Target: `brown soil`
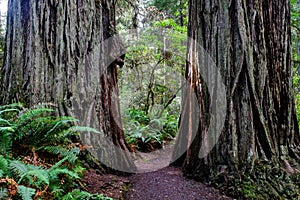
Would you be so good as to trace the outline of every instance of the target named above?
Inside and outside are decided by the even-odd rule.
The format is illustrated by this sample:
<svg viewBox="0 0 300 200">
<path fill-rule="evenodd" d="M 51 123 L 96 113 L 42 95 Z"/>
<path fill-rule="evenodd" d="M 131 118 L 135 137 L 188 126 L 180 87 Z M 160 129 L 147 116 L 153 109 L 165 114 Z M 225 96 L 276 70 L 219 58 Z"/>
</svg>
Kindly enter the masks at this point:
<svg viewBox="0 0 300 200">
<path fill-rule="evenodd" d="M 184 177 L 180 168 L 171 167 L 167 167 L 154 172 L 139 173 L 126 177 L 108 174 L 104 175 L 99 174 L 94 170 L 86 172 L 82 180 L 85 184 L 86 190 L 92 193 L 99 193 L 114 199 L 135 200 L 207 200 L 232 199 L 224 195 L 217 189 L 207 186 L 202 183 Z"/>
<path fill-rule="evenodd" d="M 168 167 L 171 157 L 171 153 L 173 149 L 171 145 L 168 145 L 167 147 L 159 151 L 148 153 L 150 154 L 141 153 L 137 153 L 135 163 L 138 169 L 138 173 L 125 177 L 113 175 L 102 175 L 93 170 L 94 171 L 87 171 L 82 179 L 85 184 L 88 191 L 92 193 L 99 193 L 116 199 L 139 200 L 202 200 L 232 199 L 221 194 L 221 192 L 211 187 L 206 186 L 202 183 L 186 178 L 183 174 L 180 168 Z"/>
<path fill-rule="evenodd" d="M 155 172 L 141 173 L 133 175 L 129 178 L 131 184 L 130 193 L 128 194 L 126 199 L 131 200 L 189 200 L 208 200 L 227 199 L 231 199 L 223 195 L 217 190 L 213 188 L 206 186 L 202 183 L 191 180 L 184 177 L 180 168 L 166 167 L 166 168 L 159 170 Z"/>
<path fill-rule="evenodd" d="M 127 190 L 129 183 L 129 179 L 125 177 L 113 175 L 111 174 L 101 174 L 96 170 L 92 170 L 90 171 L 86 171 L 82 179 L 82 181 L 85 185 L 85 189 L 89 192 L 93 194 L 102 194 L 105 196 L 110 197 L 114 199 L 123 199 L 127 191 Z"/>
</svg>

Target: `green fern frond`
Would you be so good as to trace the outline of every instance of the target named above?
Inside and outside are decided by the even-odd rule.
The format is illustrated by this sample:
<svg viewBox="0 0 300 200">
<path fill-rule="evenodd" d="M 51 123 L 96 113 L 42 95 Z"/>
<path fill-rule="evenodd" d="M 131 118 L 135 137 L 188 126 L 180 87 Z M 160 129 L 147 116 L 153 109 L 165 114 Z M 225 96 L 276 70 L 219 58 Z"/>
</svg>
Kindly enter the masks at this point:
<svg viewBox="0 0 300 200">
<path fill-rule="evenodd" d="M 0 127 L 0 133 L 10 132 L 14 132 L 14 128 L 9 126 L 10 127 Z"/>
<path fill-rule="evenodd" d="M 85 191 L 81 191 L 78 189 L 74 189 L 74 190 L 70 192 L 64 196 L 63 195 L 62 200 L 67 200 L 82 199 L 89 199 L 92 195 L 89 193 Z"/>
<path fill-rule="evenodd" d="M 32 119 L 36 118 L 43 115 L 47 113 L 53 113 L 54 111 L 53 109 L 45 108 L 38 108 L 40 109 L 29 110 L 25 112 L 21 115 L 19 116 L 18 120 L 18 124 L 22 125 L 23 124 L 27 124 L 28 122 L 32 121 Z"/>
<path fill-rule="evenodd" d="M 80 165 L 77 165 L 73 167 L 72 170 L 73 172 L 77 174 L 81 177 L 83 174 L 83 173 L 86 169 Z"/>
<path fill-rule="evenodd" d="M 46 134 L 49 134 L 56 130 L 61 124 L 73 123 L 79 120 L 77 120 L 77 119 L 70 117 L 63 116 L 65 117 L 61 117 L 56 123 Z"/>
<path fill-rule="evenodd" d="M 42 182 L 45 185 L 49 185 L 50 181 L 49 178 L 49 174 L 47 170 L 43 169 L 37 169 L 39 170 L 34 170 L 26 172 L 19 180 L 18 183 L 19 184 L 25 179 L 29 180 L 31 183 L 32 177 L 36 177 L 35 186 L 40 187 L 43 185 Z"/>
<path fill-rule="evenodd" d="M 85 191 L 82 191 L 78 189 L 74 189 L 74 190 L 70 192 L 64 196 L 63 195 L 62 200 L 72 200 L 77 199 L 94 200 L 112 200 L 114 199 L 107 197 L 102 196 L 104 195 L 98 194 L 91 194 Z"/>
<path fill-rule="evenodd" d="M 18 160 L 13 160 L 11 161 L 9 166 L 11 171 L 16 175 L 17 175 L 21 177 L 25 175 L 27 173 L 31 171 L 40 170 L 46 170 L 44 169 L 40 166 L 35 166 L 30 164 L 26 164 Z"/>
<path fill-rule="evenodd" d="M 12 171 L 16 174 L 20 176 L 22 176 L 29 171 L 28 166 L 24 163 L 20 161 L 16 160 L 14 160 L 10 163 L 10 167 Z"/>
<path fill-rule="evenodd" d="M 75 179 L 79 179 L 80 177 L 75 173 L 70 170 L 69 170 L 65 168 L 56 168 L 58 169 L 50 170 L 49 169 L 50 176 L 51 178 L 56 179 L 57 179 L 58 175 L 63 174 L 68 175 L 70 178 Z"/>
<path fill-rule="evenodd" d="M 49 170 L 54 170 L 60 167 L 64 162 L 68 160 L 68 157 L 66 157 L 64 158 L 53 165 Z"/>
<path fill-rule="evenodd" d="M 32 110 L 27 110 L 22 113 L 18 118 L 16 122 L 16 129 L 18 130 L 16 134 L 15 135 L 14 139 L 19 140 L 24 140 L 21 142 L 29 144 L 34 146 L 34 145 L 38 144 L 40 139 L 39 136 L 44 136 L 47 131 L 52 128 L 51 122 L 51 118 L 49 117 L 49 113 L 53 113 L 55 111 L 54 110 L 46 108 L 42 108 L 38 109 Z M 46 129 L 46 131 L 43 130 Z"/>
<path fill-rule="evenodd" d="M 24 164 L 27 166 L 29 172 L 30 171 L 39 170 L 43 170 L 45 169 L 41 166 L 37 166 L 30 164 Z"/>
<path fill-rule="evenodd" d="M 8 190 L 6 186 L 0 186 L 0 199 L 3 200 L 9 199 L 9 197 Z"/>
<path fill-rule="evenodd" d="M 22 200 L 31 200 L 33 199 L 32 196 L 35 195 L 36 190 L 32 188 L 26 187 L 22 185 L 19 185 L 18 188 L 18 195 L 19 193 L 22 198 Z"/>
<path fill-rule="evenodd" d="M 11 104 L 0 106 L 0 110 L 4 110 L 13 108 L 17 109 L 15 108 L 19 108 L 23 109 L 24 108 L 22 104 L 20 103 L 13 103 Z"/>
<path fill-rule="evenodd" d="M 69 117 L 58 117 L 50 116 L 46 115 L 41 116 L 37 116 L 26 123 L 18 123 L 17 125 L 18 133 L 16 134 L 16 138 L 32 146 L 51 145 L 59 143 L 59 144 L 64 143 L 68 143 L 70 142 L 69 138 L 65 137 L 65 133 L 70 127 L 72 123 L 75 123 L 76 119 Z"/>
<path fill-rule="evenodd" d="M 0 155 L 0 177 L 6 176 L 8 173 L 9 162 L 8 161 L 4 156 Z"/>
<path fill-rule="evenodd" d="M 0 115 L 2 115 L 4 113 L 8 113 L 11 112 L 9 113 L 16 112 L 20 112 L 20 110 L 19 109 L 15 109 L 11 108 L 12 109 L 8 109 L 2 110 L 0 111 Z"/>
<path fill-rule="evenodd" d="M 59 146 L 48 146 L 40 148 L 46 150 L 49 152 L 54 154 L 61 155 L 63 157 L 68 157 L 68 161 L 71 163 L 75 163 L 76 159 L 77 161 L 77 156 L 80 152 L 80 149 L 76 147 L 75 147 L 71 149 L 67 149 L 63 147 Z"/>
<path fill-rule="evenodd" d="M 0 127 L 0 153 L 3 155 L 7 155 L 11 153 L 12 147 L 12 135 L 13 129 L 10 127 Z"/>
<path fill-rule="evenodd" d="M 3 126 L 5 125 L 12 126 L 11 122 L 8 120 L 0 118 L 0 125 Z"/>
<path fill-rule="evenodd" d="M 66 192 L 63 187 L 62 188 L 60 184 L 51 184 L 49 188 L 52 192 L 54 194 L 54 198 L 52 199 L 61 199 L 61 198 Z"/>
</svg>

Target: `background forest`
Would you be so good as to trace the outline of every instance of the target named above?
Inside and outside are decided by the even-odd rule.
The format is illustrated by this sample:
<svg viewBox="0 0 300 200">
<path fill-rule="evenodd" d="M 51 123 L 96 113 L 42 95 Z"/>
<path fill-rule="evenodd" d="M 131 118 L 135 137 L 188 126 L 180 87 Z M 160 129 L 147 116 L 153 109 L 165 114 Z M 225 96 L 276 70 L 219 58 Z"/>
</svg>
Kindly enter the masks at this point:
<svg viewBox="0 0 300 200">
<path fill-rule="evenodd" d="M 173 0 L 153 0 L 143 1 L 127 0 L 123 1 L 119 0 L 116 5 L 117 32 L 121 35 L 130 29 L 134 31 L 143 29 L 145 33 L 136 36 L 140 38 L 137 44 L 127 49 L 124 66 L 118 69 L 118 79 L 122 120 L 126 140 L 131 151 L 151 152 L 173 142 L 177 135 L 182 103 L 181 82 L 185 72 L 186 57 L 186 49 L 184 45 L 187 39 L 188 23 L 188 0 L 177 1 Z M 112 199 L 99 194 L 92 194 L 85 191 L 81 178 L 86 169 L 85 162 L 95 163 L 86 151 L 88 147 L 81 144 L 78 139 L 80 132 L 88 131 L 97 133 L 97 130 L 88 127 L 76 126 L 77 119 L 69 117 L 57 117 L 53 116 L 53 110 L 42 104 L 28 109 L 22 104 L 1 105 L 0 113 L 0 199 Z M 296 0 L 291 0 L 291 29 L 292 39 L 293 81 L 294 93 L 299 129 L 300 126 L 300 2 Z M 5 45 L 6 15 L 1 13 L 0 30 L 0 65 L 3 65 Z M 245 197 L 252 198 L 251 189 L 247 188 L 243 191 Z M 299 188 L 295 188 L 295 193 L 299 195 Z M 295 179 L 300 180 L 299 173 Z"/>
</svg>

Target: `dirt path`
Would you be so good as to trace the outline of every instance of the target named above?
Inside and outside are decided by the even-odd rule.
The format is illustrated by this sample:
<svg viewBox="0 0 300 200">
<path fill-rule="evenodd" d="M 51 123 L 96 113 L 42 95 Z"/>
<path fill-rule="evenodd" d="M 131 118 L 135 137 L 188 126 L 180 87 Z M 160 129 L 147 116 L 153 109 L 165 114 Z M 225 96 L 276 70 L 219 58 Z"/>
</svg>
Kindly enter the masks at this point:
<svg viewBox="0 0 300 200">
<path fill-rule="evenodd" d="M 203 200 L 231 199 L 230 198 L 220 194 L 220 192 L 214 188 L 208 187 L 201 183 L 185 178 L 179 168 L 170 167 L 166 167 L 155 172 L 141 173 L 135 174 L 128 178 L 131 184 L 131 190 L 129 194 L 125 199 L 132 200 Z"/>
<path fill-rule="evenodd" d="M 100 193 L 115 199 L 136 200 L 203 200 L 232 199 L 222 194 L 217 190 L 194 180 L 188 179 L 184 176 L 180 168 L 170 167 L 168 166 L 171 160 L 173 146 L 169 145 L 161 150 L 149 153 L 139 153 L 134 157 L 136 158 L 135 163 L 138 169 L 138 173 L 131 175 L 128 177 L 120 177 L 113 175 L 102 175 L 94 171 L 87 172 L 83 178 L 83 182 L 87 185 L 86 189 L 90 192 L 95 193 Z"/>
</svg>

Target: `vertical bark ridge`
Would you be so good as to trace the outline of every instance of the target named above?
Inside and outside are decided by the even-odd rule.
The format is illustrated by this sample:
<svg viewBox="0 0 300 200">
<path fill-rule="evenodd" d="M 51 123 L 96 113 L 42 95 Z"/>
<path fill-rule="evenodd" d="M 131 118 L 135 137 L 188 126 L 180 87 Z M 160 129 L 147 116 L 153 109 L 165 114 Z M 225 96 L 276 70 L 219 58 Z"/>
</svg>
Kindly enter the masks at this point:
<svg viewBox="0 0 300 200">
<path fill-rule="evenodd" d="M 223 81 L 227 88 L 227 103 L 228 107 L 225 125 L 218 143 L 206 158 L 200 159 L 196 156 L 203 142 L 203 135 L 209 125 L 209 120 L 202 122 L 196 137 L 191 146 L 192 156 L 186 157 L 184 164 L 186 172 L 201 177 L 207 177 L 213 174 L 219 174 L 219 166 L 227 166 L 229 172 L 251 171 L 256 160 L 274 161 L 278 163 L 293 155 L 297 155 L 297 145 L 299 145 L 299 131 L 296 124 L 295 111 L 291 80 L 291 55 L 289 19 L 289 0 L 275 1 L 242 0 L 222 1 L 190 0 L 189 9 L 190 14 L 189 23 L 189 36 L 195 40 L 187 48 L 193 48 L 194 43 L 198 43 L 208 52 L 215 62 L 222 75 Z M 200 87 L 196 89 L 200 97 L 199 102 L 205 107 L 207 103 L 205 99 L 205 83 L 201 83 Z M 201 115 L 207 115 L 208 109 L 201 109 Z M 186 144 L 180 140 L 187 137 L 179 136 L 179 144 Z M 182 114 L 183 120 L 189 120 L 188 115 Z M 201 74 L 200 68 L 197 66 L 197 73 Z M 200 60 L 192 60 L 200 65 Z M 187 65 L 187 73 L 192 65 Z M 187 74 L 188 81 L 191 74 Z"/>
<path fill-rule="evenodd" d="M 85 143 L 95 147 L 95 152 L 101 154 L 101 159 L 106 160 L 108 165 L 113 166 L 124 165 L 130 168 L 134 166 L 128 155 L 121 150 L 117 156 L 113 149 L 102 150 L 104 146 L 111 146 L 109 138 L 114 138 L 114 144 L 122 149 L 127 150 L 119 114 L 119 102 L 117 97 L 112 95 L 117 90 L 117 66 L 113 63 L 106 67 L 106 48 L 102 45 L 104 41 L 115 34 L 114 0 L 95 1 L 91 0 L 67 0 L 63 1 L 49 0 L 31 0 L 25 1 L 9 0 L 6 54 L 5 65 L 1 68 L 0 99 L 1 104 L 6 104 L 12 102 L 21 102 L 30 107 L 42 103 L 51 103 L 57 105 L 57 111 L 59 115 L 67 115 L 75 117 L 81 120 L 80 125 L 88 126 L 98 129 L 102 134 L 107 136 L 105 141 L 103 136 L 87 133 L 82 138 Z M 110 159 L 114 156 L 119 159 Z"/>
</svg>

